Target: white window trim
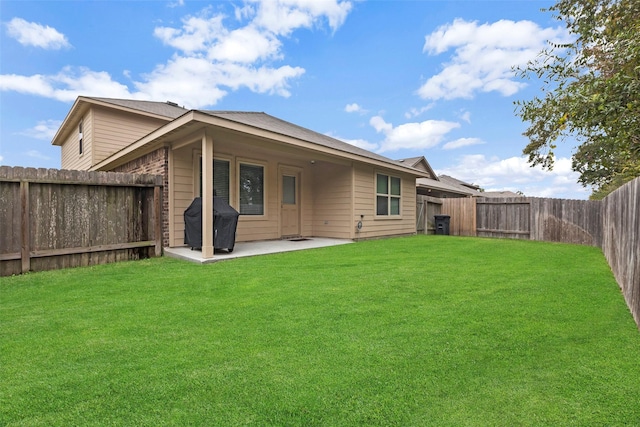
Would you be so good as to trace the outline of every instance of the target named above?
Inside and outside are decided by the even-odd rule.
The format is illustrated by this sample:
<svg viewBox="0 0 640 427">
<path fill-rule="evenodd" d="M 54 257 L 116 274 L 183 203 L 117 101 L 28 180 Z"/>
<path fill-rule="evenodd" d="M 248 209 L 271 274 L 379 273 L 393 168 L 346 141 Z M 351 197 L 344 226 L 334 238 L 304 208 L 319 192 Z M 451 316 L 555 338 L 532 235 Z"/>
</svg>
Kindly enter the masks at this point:
<svg viewBox="0 0 640 427">
<path fill-rule="evenodd" d="M 85 153 L 86 149 L 85 147 L 84 128 L 84 121 L 85 120 L 81 119 L 78 125 L 78 147 L 79 157 L 83 157 Z"/>
<path fill-rule="evenodd" d="M 375 171 L 373 179 L 374 179 L 374 219 L 379 220 L 397 220 L 402 219 L 402 207 L 403 193 L 402 189 L 403 181 L 400 176 L 396 176 L 386 171 Z M 377 185 L 378 175 L 384 175 L 388 177 L 388 184 L 389 194 L 382 194 L 377 192 Z M 379 215 L 377 212 L 377 199 L 378 195 L 387 197 L 388 209 L 389 214 L 385 215 Z M 391 195 L 391 178 L 396 178 L 400 180 L 400 196 Z M 391 206 L 389 201 L 392 197 L 399 199 L 399 214 L 391 214 Z"/>
</svg>

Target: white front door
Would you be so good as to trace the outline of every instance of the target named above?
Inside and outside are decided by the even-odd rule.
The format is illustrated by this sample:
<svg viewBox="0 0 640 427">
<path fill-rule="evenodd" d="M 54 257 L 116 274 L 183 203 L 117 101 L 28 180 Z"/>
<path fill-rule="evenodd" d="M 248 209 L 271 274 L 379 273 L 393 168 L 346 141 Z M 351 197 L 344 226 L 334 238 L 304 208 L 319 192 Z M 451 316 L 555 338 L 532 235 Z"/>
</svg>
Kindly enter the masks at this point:
<svg viewBox="0 0 640 427">
<path fill-rule="evenodd" d="M 281 233 L 282 237 L 300 236 L 300 208 L 299 173 L 287 171 L 282 171 L 280 179 L 281 189 Z"/>
</svg>

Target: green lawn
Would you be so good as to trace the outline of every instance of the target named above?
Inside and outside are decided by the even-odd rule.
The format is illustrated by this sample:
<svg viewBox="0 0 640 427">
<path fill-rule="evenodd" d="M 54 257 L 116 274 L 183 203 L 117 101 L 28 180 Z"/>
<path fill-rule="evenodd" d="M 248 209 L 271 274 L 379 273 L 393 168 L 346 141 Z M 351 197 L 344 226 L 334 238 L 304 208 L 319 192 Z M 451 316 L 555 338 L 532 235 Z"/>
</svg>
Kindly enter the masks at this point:
<svg viewBox="0 0 640 427">
<path fill-rule="evenodd" d="M 203 266 L 165 258 L 2 278 L 0 284 L 0 426 L 172 425 L 333 426 L 421 426 L 604 426 L 640 425 L 640 335 L 604 258 L 598 248 L 536 242 L 431 236 L 416 236 L 233 260 Z"/>
</svg>

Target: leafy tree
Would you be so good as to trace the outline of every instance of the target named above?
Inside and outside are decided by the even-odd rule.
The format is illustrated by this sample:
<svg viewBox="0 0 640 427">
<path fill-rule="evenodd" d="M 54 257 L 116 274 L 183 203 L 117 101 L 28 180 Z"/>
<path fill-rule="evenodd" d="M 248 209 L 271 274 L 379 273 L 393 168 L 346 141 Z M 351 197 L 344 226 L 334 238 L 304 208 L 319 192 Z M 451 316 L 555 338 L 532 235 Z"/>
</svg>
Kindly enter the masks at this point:
<svg viewBox="0 0 640 427">
<path fill-rule="evenodd" d="M 580 173 L 579 182 L 596 188 L 591 198 L 601 198 L 627 181 L 640 175 L 640 0 L 561 0 L 549 9 L 559 21 L 564 21 L 573 41 L 563 44 L 552 44 L 525 67 L 517 70 L 522 78 L 538 77 L 543 81 L 542 96 L 516 103 L 517 114 L 530 124 L 524 135 L 530 139 L 523 151 L 532 166 L 538 165 L 552 170 L 557 142 L 575 137 L 579 144 L 572 156 L 572 169 Z"/>
</svg>

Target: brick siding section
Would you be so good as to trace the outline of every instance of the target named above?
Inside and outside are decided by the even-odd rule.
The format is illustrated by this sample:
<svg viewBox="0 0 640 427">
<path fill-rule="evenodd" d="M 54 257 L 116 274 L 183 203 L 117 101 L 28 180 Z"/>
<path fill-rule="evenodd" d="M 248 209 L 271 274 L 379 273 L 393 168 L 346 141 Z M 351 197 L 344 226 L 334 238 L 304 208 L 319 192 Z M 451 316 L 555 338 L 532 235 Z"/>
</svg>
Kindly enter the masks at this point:
<svg viewBox="0 0 640 427">
<path fill-rule="evenodd" d="M 168 147 L 163 147 L 148 154 L 129 162 L 114 169 L 113 172 L 122 172 L 138 174 L 150 174 L 161 175 L 163 184 L 162 195 L 162 247 L 169 247 L 169 193 L 169 185 L 168 181 L 169 173 L 169 151 Z"/>
</svg>

